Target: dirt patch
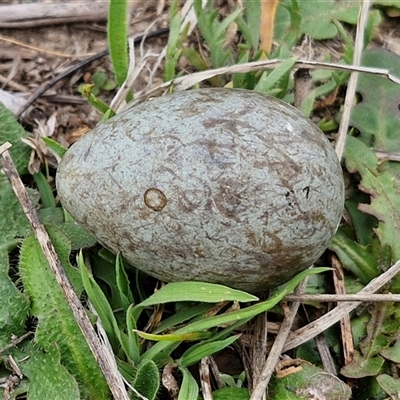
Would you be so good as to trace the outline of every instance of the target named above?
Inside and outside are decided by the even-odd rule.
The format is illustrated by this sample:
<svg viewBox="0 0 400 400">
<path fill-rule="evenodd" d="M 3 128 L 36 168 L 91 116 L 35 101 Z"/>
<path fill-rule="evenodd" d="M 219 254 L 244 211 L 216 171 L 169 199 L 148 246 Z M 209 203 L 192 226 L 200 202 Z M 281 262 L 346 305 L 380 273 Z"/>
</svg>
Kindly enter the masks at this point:
<svg viewBox="0 0 400 400">
<path fill-rule="evenodd" d="M 15 104 L 13 111 L 17 114 L 20 106 L 43 86 L 88 58 L 105 51 L 107 47 L 106 21 L 100 16 L 98 21 L 79 20 L 73 23 L 59 24 L 53 2 L 46 2 L 48 9 L 46 20 L 32 21 L 35 26 L 7 28 L 0 29 L 0 83 L 2 88 Z M 38 127 L 38 121 L 45 125 L 52 115 L 56 115 L 53 136 L 61 142 L 73 142 L 88 130 L 94 127 L 101 117 L 100 113 L 96 111 L 78 91 L 79 85 L 83 83 L 91 83 L 93 74 L 100 71 L 112 80 L 113 75 L 109 56 L 104 56 L 77 69 L 67 77 L 60 80 L 40 96 L 20 117 L 20 121 L 29 132 Z M 166 27 L 168 23 L 168 9 L 164 2 L 144 2 L 136 2 L 131 11 L 130 35 L 136 37 L 147 32 L 155 32 Z M 147 50 L 158 55 L 167 42 L 166 34 L 160 37 L 148 40 L 141 46 L 137 46 L 135 58 L 139 60 Z M 149 77 L 145 70 L 135 81 L 133 90 L 141 90 L 149 83 Z M 98 97 L 106 103 L 109 104 L 115 92 L 101 90 Z M 162 67 L 153 78 L 154 83 L 161 83 Z M 8 2 L 4 0 L 0 2 L 0 7 L 15 5 L 22 2 Z M 39 3 L 23 2 L 27 6 L 43 6 L 43 2 Z M 34 8 L 22 12 L 35 14 Z M 21 23 L 28 19 L 21 15 Z M 105 2 L 98 2 L 103 8 Z M 51 24 L 53 20 L 56 24 Z"/>
</svg>

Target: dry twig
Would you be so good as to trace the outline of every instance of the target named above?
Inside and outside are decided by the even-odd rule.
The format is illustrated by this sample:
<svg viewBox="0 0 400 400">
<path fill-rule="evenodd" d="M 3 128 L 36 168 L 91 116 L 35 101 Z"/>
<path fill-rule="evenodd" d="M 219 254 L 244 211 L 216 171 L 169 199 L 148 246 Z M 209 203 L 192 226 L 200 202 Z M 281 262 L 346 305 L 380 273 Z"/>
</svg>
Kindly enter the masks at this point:
<svg viewBox="0 0 400 400">
<path fill-rule="evenodd" d="M 310 340 L 336 323 L 346 315 L 355 309 L 362 302 L 358 301 L 351 301 L 353 302 L 344 303 L 337 306 L 332 310 L 316 320 L 290 334 L 288 339 L 284 347 L 283 351 L 287 351 L 296 347 Z M 388 270 L 373 280 L 358 293 L 360 295 L 368 295 L 371 299 L 371 294 L 375 293 L 391 280 L 396 275 L 400 272 L 400 259 L 394 264 Z"/>
</svg>

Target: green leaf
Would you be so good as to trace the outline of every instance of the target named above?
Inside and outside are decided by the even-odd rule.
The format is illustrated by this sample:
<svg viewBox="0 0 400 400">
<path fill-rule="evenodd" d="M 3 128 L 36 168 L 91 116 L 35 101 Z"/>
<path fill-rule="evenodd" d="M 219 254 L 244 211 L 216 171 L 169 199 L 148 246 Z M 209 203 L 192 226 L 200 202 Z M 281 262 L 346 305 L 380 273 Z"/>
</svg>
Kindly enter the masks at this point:
<svg viewBox="0 0 400 400">
<path fill-rule="evenodd" d="M 372 196 L 370 204 L 363 204 L 360 206 L 363 212 L 373 215 L 379 220 L 378 226 L 375 230 L 378 236 L 382 246 L 390 246 L 392 250 L 392 258 L 395 260 L 400 259 L 400 242 L 397 236 L 400 231 L 400 190 L 399 179 L 396 173 L 388 167 L 384 168 L 379 164 L 377 156 L 359 139 L 349 136 L 346 143 L 345 154 L 346 165 L 349 172 L 359 172 L 361 179 L 360 189 Z"/>
<path fill-rule="evenodd" d="M 177 282 L 168 284 L 137 306 L 138 307 L 146 307 L 151 305 L 167 303 L 167 302 L 188 301 L 210 302 L 211 303 L 225 301 L 237 301 L 246 302 L 259 300 L 256 296 L 221 285 L 199 282 Z"/>
<path fill-rule="evenodd" d="M 41 138 L 44 142 L 49 150 L 55 155 L 61 159 L 64 155 L 66 153 L 67 149 L 58 142 L 50 138 L 46 137 L 41 137 Z"/>
<path fill-rule="evenodd" d="M 130 287 L 130 283 L 121 258 L 118 254 L 116 260 L 116 283 L 121 300 L 121 304 L 123 308 L 125 313 L 126 313 L 130 305 L 134 303 L 133 295 Z"/>
<path fill-rule="evenodd" d="M 280 399 L 291 400 L 306 399 L 343 400 L 349 400 L 351 397 L 351 388 L 347 385 L 336 376 L 327 372 L 322 369 L 302 360 L 293 360 L 293 373 L 289 373 L 280 378 L 273 376 L 267 391 L 274 394 L 273 399 L 280 400 Z"/>
<path fill-rule="evenodd" d="M 39 172 L 32 175 L 34 179 L 40 194 L 41 200 L 41 202 L 44 208 L 56 208 L 56 204 L 52 190 L 49 183 L 43 173 Z"/>
<path fill-rule="evenodd" d="M 142 338 L 147 340 L 156 341 L 180 342 L 183 341 L 194 341 L 204 339 L 208 339 L 213 334 L 210 332 L 195 332 L 180 334 L 162 334 L 160 335 L 143 332 L 144 331 L 135 330 L 136 333 Z"/>
<path fill-rule="evenodd" d="M 254 90 L 261 92 L 266 93 L 279 83 L 280 80 L 291 71 L 292 68 L 296 61 L 297 57 L 291 57 L 286 60 L 271 72 L 264 71 L 259 81 Z"/>
<path fill-rule="evenodd" d="M 34 236 L 30 235 L 23 242 L 20 253 L 19 270 L 26 293 L 30 298 L 32 302 L 31 314 L 38 318 L 39 322 L 35 335 L 35 341 L 46 351 L 50 351 L 55 343 L 60 351 L 62 362 L 78 382 L 83 393 L 90 398 L 105 399 L 109 396 L 108 386 L 75 320 L 71 310 L 57 283 L 39 244 Z M 78 271 L 69 264 L 70 250 L 69 241 L 60 230 L 54 227 L 48 227 L 48 233 L 72 284 L 78 296 L 82 293 L 82 284 Z"/>
<path fill-rule="evenodd" d="M 127 48 L 128 28 L 128 2 L 125 0 L 110 0 L 108 17 L 107 32 L 110 56 L 116 80 L 119 86 L 122 86 L 127 76 L 128 70 L 128 52 Z"/>
<path fill-rule="evenodd" d="M 9 262 L 6 249 L 4 247 L 0 249 L 0 290 L 2 301 L 0 301 L 0 348 L 2 348 L 11 342 L 12 335 L 21 336 L 25 331 L 25 326 L 26 320 L 29 314 L 29 299 L 18 290 L 9 277 Z"/>
<path fill-rule="evenodd" d="M 63 222 L 59 227 L 63 232 L 71 241 L 71 246 L 72 250 L 77 250 L 94 246 L 98 241 L 88 232 L 82 227 L 75 222 Z"/>
<path fill-rule="evenodd" d="M 13 114 L 0 102 L 0 145 L 8 141 L 13 145 L 9 150 L 9 151 L 14 163 L 20 175 L 28 173 L 28 165 L 30 157 L 31 149 L 28 145 L 22 142 L 21 139 L 28 136 L 26 132 L 18 122 Z"/>
<path fill-rule="evenodd" d="M 54 344 L 48 346 L 46 353 L 42 349 L 31 342 L 26 342 L 20 349 L 16 349 L 10 353 L 17 360 L 24 360 L 17 363 L 24 376 L 28 377 L 29 383 L 28 396 L 29 400 L 41 400 L 45 399 L 60 400 L 70 399 L 76 400 L 81 399 L 80 391 L 76 380 L 60 362 L 60 355 L 58 347 Z"/>
<path fill-rule="evenodd" d="M 333 38 L 339 33 L 333 21 L 335 19 L 350 24 L 356 24 L 359 12 L 360 3 L 353 0 L 343 0 L 339 1 L 333 0 L 316 1 L 302 0 L 298 0 L 299 12 L 301 16 L 300 36 L 304 35 L 308 35 L 315 39 L 319 40 Z M 281 40 L 284 34 L 292 28 L 292 25 L 289 26 L 290 16 L 293 12 L 292 0 L 281 0 L 278 9 L 275 26 L 275 40 Z M 376 9 L 373 13 L 377 14 L 379 13 Z M 377 19 L 378 17 L 372 17 Z"/>
<path fill-rule="evenodd" d="M 339 257 L 344 267 L 345 268 L 353 273 L 362 283 L 366 284 L 381 273 L 378 267 L 378 262 L 372 253 L 371 248 L 362 246 L 347 236 L 343 231 L 339 229 L 333 238 L 329 246 L 329 249 L 335 252 Z"/>
<path fill-rule="evenodd" d="M 81 274 L 83 285 L 89 299 L 98 315 L 112 347 L 115 353 L 118 347 L 118 338 L 119 328 L 112 309 L 106 297 L 100 287 L 89 272 L 84 262 L 82 252 L 80 252 L 78 258 L 78 264 Z"/>
<path fill-rule="evenodd" d="M 284 286 L 279 289 L 274 296 L 267 300 L 240 310 L 201 319 L 191 323 L 184 327 L 175 331 L 175 334 L 182 334 L 194 332 L 204 331 L 211 328 L 231 323 L 236 324 L 243 324 L 255 316 L 270 309 L 280 302 L 286 294 L 291 293 L 295 288 L 306 276 L 327 271 L 330 268 L 313 268 L 302 272 L 293 278 Z M 172 346 L 167 342 L 158 342 L 151 348 L 142 355 L 142 358 L 154 358 L 161 352 L 167 351 Z"/>
<path fill-rule="evenodd" d="M 137 367 L 136 372 L 134 379 L 131 383 L 134 388 L 143 396 L 145 396 L 149 400 L 155 400 L 157 396 L 160 384 L 160 377 L 159 370 L 156 364 L 151 360 L 146 359 L 141 361 Z M 130 397 L 133 399 L 138 399 L 143 400 L 134 394 Z"/>
<path fill-rule="evenodd" d="M 181 372 L 183 376 L 183 380 L 181 386 L 178 397 L 178 400 L 197 400 L 199 389 L 196 381 L 189 371 L 186 368 L 182 367 L 178 367 Z"/>
<path fill-rule="evenodd" d="M 366 358 L 357 351 L 354 351 L 353 356 L 353 360 L 348 364 L 342 368 L 341 367 L 340 373 L 344 376 L 348 378 L 359 379 L 368 376 L 375 376 L 380 372 L 382 367 L 384 363 L 384 358 L 378 355 L 373 357 Z"/>
<path fill-rule="evenodd" d="M 362 100 L 353 108 L 351 116 L 351 125 L 357 129 L 360 133 L 358 139 L 368 146 L 380 151 L 389 152 L 400 152 L 400 143 L 398 137 L 398 133 L 400 130 L 400 123 L 398 106 L 400 103 L 400 94 L 399 85 L 383 77 L 371 74 L 360 74 L 358 80 L 357 91 L 362 96 Z M 364 51 L 362 59 L 362 65 L 371 67 L 388 69 L 393 75 L 400 76 L 400 57 L 394 53 L 381 48 L 372 50 Z M 393 163 L 389 163 L 390 167 L 394 167 Z M 396 167 L 397 171 L 400 171 L 400 167 Z"/>
<path fill-rule="evenodd" d="M 234 335 L 224 340 L 216 341 L 211 341 L 207 343 L 200 343 L 191 347 L 187 350 L 184 353 L 178 361 L 177 360 L 178 364 L 184 367 L 187 367 L 196 363 L 206 356 L 209 356 L 229 346 L 241 336 L 239 335 Z"/>
<path fill-rule="evenodd" d="M 376 377 L 377 381 L 379 385 L 391 398 L 392 399 L 397 399 L 399 398 L 400 388 L 400 380 L 386 374 L 383 374 Z"/>
<path fill-rule="evenodd" d="M 250 396 L 249 391 L 247 388 L 232 387 L 225 387 L 212 392 L 214 400 L 250 400 Z"/>
</svg>

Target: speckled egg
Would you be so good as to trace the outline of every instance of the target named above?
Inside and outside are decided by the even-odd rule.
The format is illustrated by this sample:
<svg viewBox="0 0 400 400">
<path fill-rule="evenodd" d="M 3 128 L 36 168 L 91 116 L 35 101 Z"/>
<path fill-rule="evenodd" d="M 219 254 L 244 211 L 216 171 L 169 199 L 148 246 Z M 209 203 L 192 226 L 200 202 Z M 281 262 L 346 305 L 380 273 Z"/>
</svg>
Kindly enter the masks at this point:
<svg viewBox="0 0 400 400">
<path fill-rule="evenodd" d="M 95 128 L 70 148 L 61 161 L 57 175 L 57 190 L 63 205 L 79 223 L 93 234 L 99 242 L 114 253 L 120 253 L 134 266 L 165 282 L 191 280 L 217 283 L 252 292 L 268 289 L 285 282 L 315 262 L 327 247 L 340 221 L 344 200 L 344 185 L 341 167 L 331 144 L 317 127 L 293 107 L 275 98 L 251 91 L 232 89 L 213 88 L 179 92 L 146 102 L 124 112 Z"/>
</svg>

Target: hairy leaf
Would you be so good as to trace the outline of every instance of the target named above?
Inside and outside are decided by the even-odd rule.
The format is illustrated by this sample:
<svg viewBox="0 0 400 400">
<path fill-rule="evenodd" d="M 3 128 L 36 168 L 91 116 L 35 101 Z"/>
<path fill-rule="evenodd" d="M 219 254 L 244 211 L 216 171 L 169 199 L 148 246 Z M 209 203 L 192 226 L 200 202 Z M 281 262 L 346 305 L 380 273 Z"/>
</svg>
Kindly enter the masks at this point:
<svg viewBox="0 0 400 400">
<path fill-rule="evenodd" d="M 26 238 L 22 244 L 20 256 L 20 272 L 24 287 L 32 302 L 31 312 L 39 321 L 34 340 L 48 352 L 55 344 L 59 347 L 62 362 L 78 381 L 81 389 L 89 398 L 98 399 L 108 398 L 108 387 L 102 374 L 75 320 L 67 302 L 62 293 L 35 237 L 31 235 Z M 82 292 L 82 286 L 78 272 L 69 264 L 70 246 L 69 241 L 59 229 L 53 227 L 48 229 L 49 234 L 64 267 L 78 295 Z"/>
</svg>

